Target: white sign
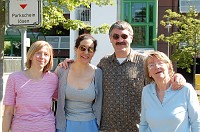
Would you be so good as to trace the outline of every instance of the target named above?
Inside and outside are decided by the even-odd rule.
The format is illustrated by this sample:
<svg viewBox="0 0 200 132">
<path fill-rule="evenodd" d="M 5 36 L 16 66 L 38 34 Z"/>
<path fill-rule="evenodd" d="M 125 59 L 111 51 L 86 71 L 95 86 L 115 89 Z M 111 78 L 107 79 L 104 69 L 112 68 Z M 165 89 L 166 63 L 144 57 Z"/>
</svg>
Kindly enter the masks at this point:
<svg viewBox="0 0 200 132">
<path fill-rule="evenodd" d="M 41 25 L 41 19 L 42 15 L 41 11 L 42 9 L 42 5 L 41 0 L 9 0 L 8 7 L 9 12 L 8 10 L 9 16 L 8 21 L 9 26 L 20 26 L 33 27 L 37 26 L 37 27 Z"/>
<path fill-rule="evenodd" d="M 26 47 L 30 47 L 30 38 L 25 38 L 25 43 L 24 43 Z"/>
</svg>

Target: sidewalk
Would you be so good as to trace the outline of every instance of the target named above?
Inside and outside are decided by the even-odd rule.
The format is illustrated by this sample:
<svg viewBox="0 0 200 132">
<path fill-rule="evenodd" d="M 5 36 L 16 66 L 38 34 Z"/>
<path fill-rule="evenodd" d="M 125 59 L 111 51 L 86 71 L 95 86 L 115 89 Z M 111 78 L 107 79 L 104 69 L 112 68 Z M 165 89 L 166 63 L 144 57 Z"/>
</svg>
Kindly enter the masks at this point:
<svg viewBox="0 0 200 132">
<path fill-rule="evenodd" d="M 200 96 L 200 90 L 196 90 L 198 96 Z"/>
</svg>

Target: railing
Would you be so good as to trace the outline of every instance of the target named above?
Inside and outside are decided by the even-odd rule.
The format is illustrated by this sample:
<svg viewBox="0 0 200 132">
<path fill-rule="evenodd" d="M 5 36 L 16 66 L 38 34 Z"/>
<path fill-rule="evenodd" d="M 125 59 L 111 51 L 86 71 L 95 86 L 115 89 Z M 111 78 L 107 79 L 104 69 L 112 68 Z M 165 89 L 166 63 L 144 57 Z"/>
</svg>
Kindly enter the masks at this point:
<svg viewBox="0 0 200 132">
<path fill-rule="evenodd" d="M 22 70 L 21 69 L 21 57 L 16 57 L 4 56 L 4 58 L 3 62 L 4 68 L 3 67 L 4 71 L 4 75 L 5 73 L 7 74 L 18 71 Z M 52 70 L 54 71 L 60 61 L 62 61 L 66 58 L 54 58 L 53 61 L 53 66 Z"/>
<path fill-rule="evenodd" d="M 91 12 L 90 8 L 87 8 L 83 6 L 81 6 L 77 8 L 77 14 L 78 12 L 77 16 L 78 14 L 77 19 L 85 22 L 90 22 L 91 20 Z"/>
<path fill-rule="evenodd" d="M 21 69 L 21 57 L 12 57 L 4 56 L 3 63 L 4 67 L 3 68 L 4 73 L 11 73 L 16 71 L 20 71 Z"/>
</svg>

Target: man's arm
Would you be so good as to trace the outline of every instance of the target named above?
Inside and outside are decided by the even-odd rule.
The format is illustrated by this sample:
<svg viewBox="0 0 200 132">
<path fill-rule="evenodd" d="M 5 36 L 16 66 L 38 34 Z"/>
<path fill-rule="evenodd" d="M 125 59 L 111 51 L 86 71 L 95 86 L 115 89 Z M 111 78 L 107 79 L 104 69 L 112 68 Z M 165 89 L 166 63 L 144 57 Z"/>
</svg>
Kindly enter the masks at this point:
<svg viewBox="0 0 200 132">
<path fill-rule="evenodd" d="M 62 67 L 65 69 L 69 68 L 68 67 L 68 63 L 73 63 L 75 61 L 72 59 L 66 58 L 64 61 L 59 63 L 58 66 L 59 67 L 63 68 Z"/>
<path fill-rule="evenodd" d="M 172 84 L 172 88 L 173 90 L 177 90 L 182 89 L 182 87 L 186 84 L 186 80 L 183 76 L 183 75 L 179 73 L 175 73 L 173 77 L 171 79 Z"/>
</svg>

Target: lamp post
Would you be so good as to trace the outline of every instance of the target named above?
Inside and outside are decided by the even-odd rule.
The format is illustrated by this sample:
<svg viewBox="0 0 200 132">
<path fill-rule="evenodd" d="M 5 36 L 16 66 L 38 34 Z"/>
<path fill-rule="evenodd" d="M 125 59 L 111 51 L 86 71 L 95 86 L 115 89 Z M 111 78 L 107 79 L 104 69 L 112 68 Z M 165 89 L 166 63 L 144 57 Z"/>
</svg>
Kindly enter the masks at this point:
<svg viewBox="0 0 200 132">
<path fill-rule="evenodd" d="M 167 28 L 168 38 L 170 34 L 170 32 L 169 31 L 172 26 L 170 23 L 169 19 L 167 19 L 167 25 L 164 27 Z M 169 49 L 170 51 L 169 44 L 169 40 L 167 43 L 167 54 L 169 58 L 170 56 L 170 54 Z"/>
</svg>

